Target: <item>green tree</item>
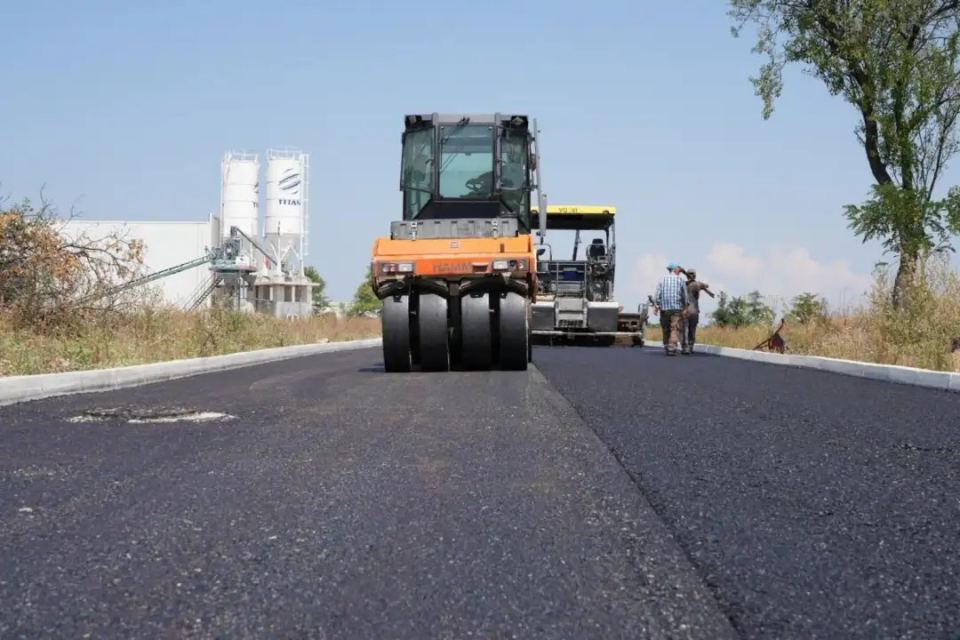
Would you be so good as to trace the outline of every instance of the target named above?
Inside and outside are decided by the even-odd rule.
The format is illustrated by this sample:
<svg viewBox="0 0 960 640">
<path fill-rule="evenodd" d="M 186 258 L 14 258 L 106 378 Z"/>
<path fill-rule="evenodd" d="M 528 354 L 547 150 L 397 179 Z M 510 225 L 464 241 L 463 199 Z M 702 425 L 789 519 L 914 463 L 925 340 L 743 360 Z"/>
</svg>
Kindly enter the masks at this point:
<svg viewBox="0 0 960 640">
<path fill-rule="evenodd" d="M 330 303 L 329 299 L 325 296 L 325 288 L 326 284 L 324 279 L 320 276 L 318 270 L 312 266 L 304 267 L 304 275 L 317 285 L 312 290 L 312 304 L 314 313 L 319 313 L 324 309 L 328 307 Z"/>
<path fill-rule="evenodd" d="M 768 57 L 758 76 L 750 79 L 763 101 L 763 119 L 768 119 L 783 88 L 782 71 L 787 64 L 799 63 L 823 82 L 832 96 L 840 95 L 854 108 L 858 118 L 856 132 L 875 182 L 866 203 L 844 207 L 849 226 L 865 242 L 875 239 L 899 259 L 891 300 L 896 308 L 903 308 L 905 290 L 914 282 L 922 256 L 929 251 L 951 250 L 950 236 L 960 231 L 960 189 L 952 187 L 943 199 L 934 199 L 933 192 L 948 161 L 960 148 L 956 123 L 960 112 L 960 74 L 957 67 L 960 54 L 960 1 L 944 0 L 732 0 L 729 15 L 737 24 L 732 30 L 735 37 L 747 22 L 758 25 L 758 37 L 754 52 Z"/>
<path fill-rule="evenodd" d="M 825 299 L 813 293 L 805 292 L 794 297 L 791 302 L 791 307 L 787 315 L 788 320 L 801 324 L 809 324 L 815 322 L 821 322 L 826 320 L 828 316 L 828 306 Z"/>
<path fill-rule="evenodd" d="M 743 317 L 741 300 L 737 298 L 731 299 L 726 292 L 722 291 L 718 293 L 717 303 L 717 307 L 711 314 L 711 318 L 714 324 L 721 327 L 734 326 L 739 326 L 738 320 Z"/>
<path fill-rule="evenodd" d="M 720 292 L 718 296 L 718 306 L 711 314 L 711 319 L 716 326 L 737 328 L 754 325 L 768 325 L 772 323 L 775 316 L 773 309 L 764 303 L 762 295 L 756 290 L 742 297 L 731 297 L 725 292 Z"/>
<path fill-rule="evenodd" d="M 764 302 L 764 297 L 756 290 L 747 294 L 745 302 L 747 324 L 752 325 L 768 325 L 772 324 L 775 318 L 775 313 L 773 309 Z"/>
<path fill-rule="evenodd" d="M 377 298 L 372 288 L 373 282 L 372 266 L 368 266 L 364 280 L 358 287 L 354 295 L 352 303 L 348 312 L 349 316 L 360 316 L 372 313 L 379 315 L 382 309 L 381 303 Z"/>
</svg>

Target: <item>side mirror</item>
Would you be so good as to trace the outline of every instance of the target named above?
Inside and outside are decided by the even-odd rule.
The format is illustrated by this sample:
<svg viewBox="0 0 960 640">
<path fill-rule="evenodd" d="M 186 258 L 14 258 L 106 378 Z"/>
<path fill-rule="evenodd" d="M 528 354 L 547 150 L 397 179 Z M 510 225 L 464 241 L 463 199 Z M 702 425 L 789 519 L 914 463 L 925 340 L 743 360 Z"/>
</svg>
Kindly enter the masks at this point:
<svg viewBox="0 0 960 640">
<path fill-rule="evenodd" d="M 537 255 L 538 257 L 542 256 L 546 252 L 546 248 L 539 248 L 537 251 Z"/>
</svg>

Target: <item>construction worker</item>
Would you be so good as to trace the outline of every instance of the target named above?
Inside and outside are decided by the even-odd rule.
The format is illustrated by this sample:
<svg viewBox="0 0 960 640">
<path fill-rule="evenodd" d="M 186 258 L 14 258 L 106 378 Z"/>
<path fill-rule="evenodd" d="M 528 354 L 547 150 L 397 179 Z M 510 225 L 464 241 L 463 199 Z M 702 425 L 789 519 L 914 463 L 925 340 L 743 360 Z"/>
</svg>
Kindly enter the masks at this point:
<svg viewBox="0 0 960 640">
<path fill-rule="evenodd" d="M 688 311 L 688 302 L 686 282 L 680 275 L 681 267 L 674 262 L 667 266 L 668 274 L 662 277 L 658 283 L 654 297 L 654 315 L 660 315 L 664 349 L 668 356 L 674 356 L 677 352 L 679 325 L 682 317 Z"/>
<path fill-rule="evenodd" d="M 699 299 L 701 291 L 708 290 L 709 284 L 696 280 L 696 269 L 687 269 L 683 270 L 687 277 L 686 287 L 689 306 L 687 314 L 681 320 L 681 353 L 685 355 L 692 354 L 696 339 L 696 333 L 699 317 Z"/>
</svg>

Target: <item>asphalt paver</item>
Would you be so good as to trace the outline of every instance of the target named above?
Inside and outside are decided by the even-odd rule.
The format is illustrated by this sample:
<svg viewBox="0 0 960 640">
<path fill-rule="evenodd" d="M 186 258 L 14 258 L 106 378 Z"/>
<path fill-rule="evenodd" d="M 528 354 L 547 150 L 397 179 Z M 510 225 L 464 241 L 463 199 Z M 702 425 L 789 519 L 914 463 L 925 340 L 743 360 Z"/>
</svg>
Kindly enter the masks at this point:
<svg viewBox="0 0 960 640">
<path fill-rule="evenodd" d="M 569 348 L 535 351 L 536 365 L 613 452 L 675 536 L 742 638 L 941 638 L 960 639 L 960 394 L 808 370 L 698 354 L 668 358 L 660 349 L 611 349 Z"/>
<path fill-rule="evenodd" d="M 378 349 L 327 354 L 97 394 L 73 395 L 0 408 L 0 638 L 86 637 L 267 638 L 736 638 L 736 633 L 703 580 L 617 459 L 537 371 L 385 375 Z M 590 377 L 608 374 L 580 370 L 585 387 L 605 394 Z M 923 564 L 923 571 L 946 571 Z"/>
</svg>

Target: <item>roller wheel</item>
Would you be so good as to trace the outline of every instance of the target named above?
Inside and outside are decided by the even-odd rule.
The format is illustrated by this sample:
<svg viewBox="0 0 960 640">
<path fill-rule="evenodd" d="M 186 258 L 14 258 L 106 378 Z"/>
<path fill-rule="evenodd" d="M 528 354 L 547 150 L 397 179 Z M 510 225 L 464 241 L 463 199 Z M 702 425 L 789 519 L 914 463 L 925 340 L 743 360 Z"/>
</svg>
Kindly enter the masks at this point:
<svg viewBox="0 0 960 640">
<path fill-rule="evenodd" d="M 419 328 L 418 322 L 414 320 L 410 322 L 410 352 L 412 365 L 416 367 L 420 365 L 420 351 Z M 419 301 L 418 296 L 411 298 L 411 310 L 412 318 L 417 318 L 418 314 L 417 305 Z"/>
<path fill-rule="evenodd" d="M 387 297 L 382 302 L 382 344 L 385 372 L 407 372 L 411 370 L 410 347 L 410 329 L 409 296 L 404 295 L 396 297 Z"/>
<path fill-rule="evenodd" d="M 533 340 L 532 331 L 529 331 L 527 340 L 528 344 L 528 350 L 527 357 L 528 363 L 533 363 Z M 528 329 L 532 324 L 532 307 L 528 307 L 529 311 L 528 318 Z"/>
<path fill-rule="evenodd" d="M 476 295 L 467 295 L 461 298 L 461 308 L 462 362 L 465 369 L 478 370 L 488 370 L 492 368 L 492 342 L 491 319 L 489 297 L 487 293 Z"/>
<path fill-rule="evenodd" d="M 420 293 L 419 298 L 418 326 L 420 353 L 420 364 L 422 371 L 449 371 L 450 365 L 450 352 L 448 328 L 447 301 L 444 297 L 430 293 Z"/>
<path fill-rule="evenodd" d="M 500 367 L 505 370 L 526 370 L 528 366 L 529 350 L 529 327 L 526 300 L 523 296 L 513 292 L 501 293 L 499 321 L 499 353 Z"/>
</svg>

